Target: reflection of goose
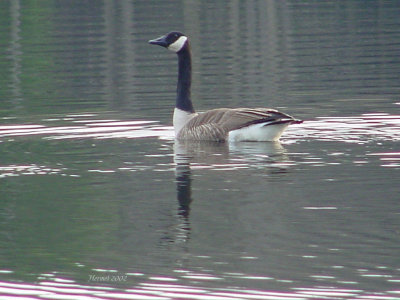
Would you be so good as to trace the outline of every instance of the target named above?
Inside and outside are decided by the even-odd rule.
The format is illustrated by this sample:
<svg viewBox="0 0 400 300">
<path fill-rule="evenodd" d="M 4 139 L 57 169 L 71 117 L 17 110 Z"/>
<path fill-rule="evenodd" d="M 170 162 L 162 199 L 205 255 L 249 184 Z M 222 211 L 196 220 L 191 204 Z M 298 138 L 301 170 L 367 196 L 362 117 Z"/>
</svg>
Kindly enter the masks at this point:
<svg viewBox="0 0 400 300">
<path fill-rule="evenodd" d="M 177 214 L 179 221 L 175 238 L 171 241 L 178 242 L 186 242 L 190 237 L 191 228 L 190 219 L 190 206 L 193 202 L 192 187 L 193 178 L 191 168 L 198 169 L 213 169 L 233 167 L 240 165 L 245 165 L 251 168 L 265 168 L 269 174 L 284 174 L 288 171 L 276 164 L 283 163 L 288 160 L 284 149 L 279 142 L 267 143 L 222 143 L 206 141 L 182 141 L 176 140 L 174 144 L 174 155 L 176 186 L 178 205 L 179 205 Z M 166 239 L 171 242 L 170 238 Z"/>
<path fill-rule="evenodd" d="M 303 122 L 290 116 L 273 109 L 267 108 L 235 108 L 237 109 L 223 108 L 210 110 L 200 114 L 195 113 L 192 102 L 190 98 L 191 76 L 191 53 L 188 38 L 180 32 L 171 32 L 166 35 L 154 40 L 150 40 L 149 43 L 165 47 L 172 51 L 177 53 L 179 62 L 179 67 L 176 104 L 173 120 L 176 138 L 182 140 L 243 141 L 277 141 L 288 125 Z"/>
<path fill-rule="evenodd" d="M 264 168 L 269 173 L 276 173 L 276 168 L 285 164 L 288 160 L 285 150 L 279 142 L 265 143 L 229 143 L 231 144 L 203 141 L 181 141 L 177 140 L 174 144 L 174 162 L 176 166 L 175 171 L 177 190 L 177 197 L 179 205 L 179 215 L 189 217 L 189 206 L 193 200 L 191 188 L 192 182 L 192 168 L 197 169 L 203 169 L 234 168 L 238 166 L 249 168 Z"/>
<path fill-rule="evenodd" d="M 190 209 L 190 203 L 192 202 L 191 191 L 191 180 L 192 182 L 191 176 L 190 163 L 176 163 L 176 178 L 177 194 L 177 198 L 179 205 L 179 215 L 180 215 L 188 220 Z"/>
</svg>

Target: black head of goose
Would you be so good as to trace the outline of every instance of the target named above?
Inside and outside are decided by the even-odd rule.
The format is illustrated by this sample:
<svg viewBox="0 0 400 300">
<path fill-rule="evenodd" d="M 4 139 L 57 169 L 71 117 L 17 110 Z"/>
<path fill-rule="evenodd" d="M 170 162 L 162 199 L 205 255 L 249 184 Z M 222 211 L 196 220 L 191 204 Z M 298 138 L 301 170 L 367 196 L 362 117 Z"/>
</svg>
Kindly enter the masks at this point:
<svg viewBox="0 0 400 300">
<path fill-rule="evenodd" d="M 176 104 L 174 112 L 173 122 L 176 138 L 180 140 L 200 140 L 223 141 L 277 141 L 288 125 L 301 123 L 302 121 L 273 109 L 267 108 L 222 108 L 210 110 L 199 114 L 195 113 L 190 96 L 191 80 L 191 52 L 188 38 L 184 34 L 175 31 L 167 34 L 159 38 L 149 41 L 150 44 L 159 45 L 177 53 L 179 63 Z"/>
</svg>

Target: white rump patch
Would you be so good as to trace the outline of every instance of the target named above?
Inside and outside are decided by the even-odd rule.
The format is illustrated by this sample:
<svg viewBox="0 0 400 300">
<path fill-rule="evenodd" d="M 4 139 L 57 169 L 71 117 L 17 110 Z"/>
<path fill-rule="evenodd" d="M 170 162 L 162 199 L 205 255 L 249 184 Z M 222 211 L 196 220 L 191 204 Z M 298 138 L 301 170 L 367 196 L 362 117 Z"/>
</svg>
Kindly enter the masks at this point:
<svg viewBox="0 0 400 300">
<path fill-rule="evenodd" d="M 265 126 L 265 123 L 259 123 L 261 124 L 256 124 L 236 130 L 230 131 L 229 133 L 228 140 L 233 142 L 244 141 L 278 141 L 284 130 L 288 127 L 289 123 L 270 125 Z"/>
<path fill-rule="evenodd" d="M 187 40 L 187 37 L 185 36 L 181 36 L 173 43 L 168 46 L 168 49 L 174 52 L 179 52 L 182 48 Z"/>
</svg>

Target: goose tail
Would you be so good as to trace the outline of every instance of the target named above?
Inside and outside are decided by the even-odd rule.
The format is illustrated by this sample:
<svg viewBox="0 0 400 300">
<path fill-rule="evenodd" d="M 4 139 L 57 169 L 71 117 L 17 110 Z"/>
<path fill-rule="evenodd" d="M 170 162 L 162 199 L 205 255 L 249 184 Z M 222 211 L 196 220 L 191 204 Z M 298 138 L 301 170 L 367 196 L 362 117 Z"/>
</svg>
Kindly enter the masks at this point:
<svg viewBox="0 0 400 300">
<path fill-rule="evenodd" d="M 283 124 L 291 125 L 292 124 L 299 124 L 303 123 L 303 120 L 296 119 L 292 118 L 287 118 L 289 119 L 279 119 L 264 123 L 264 126 L 276 125 Z"/>
</svg>

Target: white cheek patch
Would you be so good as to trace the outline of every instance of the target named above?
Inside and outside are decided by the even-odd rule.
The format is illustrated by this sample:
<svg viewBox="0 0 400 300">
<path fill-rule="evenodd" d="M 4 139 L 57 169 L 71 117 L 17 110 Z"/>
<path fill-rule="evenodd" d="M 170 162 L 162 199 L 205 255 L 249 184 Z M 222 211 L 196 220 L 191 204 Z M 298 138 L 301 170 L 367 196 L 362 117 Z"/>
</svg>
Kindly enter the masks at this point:
<svg viewBox="0 0 400 300">
<path fill-rule="evenodd" d="M 168 46 L 168 49 L 174 52 L 176 52 L 180 51 L 183 47 L 186 41 L 187 41 L 187 37 L 185 36 L 181 36 L 173 43 Z"/>
</svg>

